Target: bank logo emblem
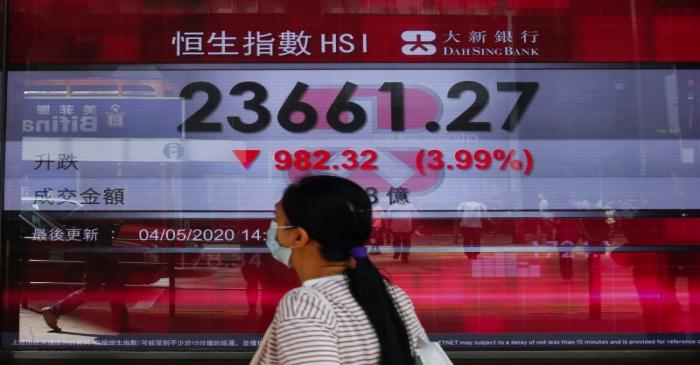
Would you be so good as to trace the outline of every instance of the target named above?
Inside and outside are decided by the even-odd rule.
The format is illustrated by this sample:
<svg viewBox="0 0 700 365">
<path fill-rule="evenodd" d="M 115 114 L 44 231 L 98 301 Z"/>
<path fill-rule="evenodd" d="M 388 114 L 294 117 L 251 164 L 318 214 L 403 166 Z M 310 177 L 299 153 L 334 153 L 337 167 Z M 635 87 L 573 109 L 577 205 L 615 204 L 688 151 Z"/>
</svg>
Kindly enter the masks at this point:
<svg viewBox="0 0 700 365">
<path fill-rule="evenodd" d="M 401 38 L 405 43 L 402 47 L 402 52 L 404 55 L 417 56 L 427 56 L 435 54 L 437 50 L 435 46 L 431 42 L 436 39 L 436 34 L 431 31 L 416 31 L 412 30 L 410 31 L 406 31 L 401 34 Z"/>
<path fill-rule="evenodd" d="M 110 112 L 107 112 L 107 119 L 109 127 L 124 127 L 124 113 L 120 111 L 120 105 L 114 104 L 110 106 Z"/>
<path fill-rule="evenodd" d="M 172 142 L 165 145 L 163 149 L 163 153 L 166 158 L 173 160 L 181 160 L 184 154 L 184 149 L 182 145 L 181 144 Z"/>
</svg>

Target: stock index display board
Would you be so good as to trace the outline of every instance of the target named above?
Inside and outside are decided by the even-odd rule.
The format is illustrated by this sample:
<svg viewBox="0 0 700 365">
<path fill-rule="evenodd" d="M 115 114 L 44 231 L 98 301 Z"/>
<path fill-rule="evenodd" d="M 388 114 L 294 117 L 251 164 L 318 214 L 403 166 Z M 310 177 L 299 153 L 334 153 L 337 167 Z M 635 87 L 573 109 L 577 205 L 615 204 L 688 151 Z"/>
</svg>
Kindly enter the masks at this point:
<svg viewBox="0 0 700 365">
<path fill-rule="evenodd" d="M 700 328 L 700 189 L 698 109 L 696 55 L 673 42 L 680 34 L 691 44 L 697 9 L 652 3 L 643 11 L 610 5 L 614 19 L 573 1 L 437 5 L 433 10 L 366 1 L 356 7 L 327 4 L 303 9 L 285 2 L 238 4 L 225 12 L 208 2 L 199 9 L 159 9 L 137 1 L 117 10 L 106 4 L 80 8 L 30 2 L 12 5 L 6 120 L 3 230 L 7 280 L 3 298 L 3 346 L 10 349 L 255 350 L 282 294 L 299 284 L 294 272 L 274 262 L 263 242 L 274 204 L 288 184 L 309 173 L 346 176 L 364 187 L 374 203 L 373 234 L 367 243 L 373 261 L 411 296 L 424 328 L 447 349 L 650 349 L 697 348 Z M 79 27 L 64 20 L 46 20 L 45 11 L 85 15 Z M 39 29 L 51 29 L 52 53 L 34 38 Z M 41 313 L 50 309 L 62 331 L 50 331 Z M 649 20 L 642 25 L 629 21 L 634 16 Z"/>
</svg>

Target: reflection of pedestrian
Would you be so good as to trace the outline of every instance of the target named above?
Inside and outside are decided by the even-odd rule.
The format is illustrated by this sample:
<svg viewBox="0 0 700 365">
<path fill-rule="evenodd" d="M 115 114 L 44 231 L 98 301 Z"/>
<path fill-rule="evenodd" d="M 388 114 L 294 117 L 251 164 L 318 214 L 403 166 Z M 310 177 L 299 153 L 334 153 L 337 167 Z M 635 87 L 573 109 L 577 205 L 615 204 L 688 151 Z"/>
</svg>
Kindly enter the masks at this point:
<svg viewBox="0 0 700 365">
<path fill-rule="evenodd" d="M 379 215 L 383 214 L 383 208 L 377 204 L 373 206 L 372 213 L 372 231 L 369 242 L 370 243 L 369 252 L 371 254 L 380 254 L 379 246 L 384 245 L 386 241 L 387 232 L 385 220 Z"/>
<path fill-rule="evenodd" d="M 102 292 L 106 294 L 110 302 L 112 316 L 111 321 L 112 329 L 116 332 L 129 332 L 141 330 L 140 328 L 129 323 L 127 308 L 124 300 L 125 294 L 125 284 L 127 277 L 125 272 L 121 270 L 114 254 L 106 250 L 112 248 L 112 239 L 115 232 L 109 225 L 99 226 L 99 235 L 93 250 L 89 251 L 85 258 L 85 265 L 84 284 L 82 288 L 71 293 L 61 300 L 51 306 L 42 308 L 41 312 L 47 325 L 55 331 L 62 331 L 57 323 L 60 316 L 67 314 Z M 104 283 L 105 290 L 101 290 Z"/>
<path fill-rule="evenodd" d="M 574 242 L 568 240 L 564 240 L 558 243 L 559 250 L 559 260 L 560 274 L 562 278 L 567 281 L 573 279 L 573 253 L 572 251 L 575 246 Z"/>
<path fill-rule="evenodd" d="M 700 253 L 696 252 L 674 252 L 670 254 L 670 263 L 673 269 L 674 274 L 679 276 L 684 274 L 687 278 L 688 296 L 688 312 L 689 318 L 697 324 L 700 317 Z M 694 233 L 691 233 L 695 236 L 693 242 L 697 242 L 700 232 L 696 226 Z"/>
<path fill-rule="evenodd" d="M 539 199 L 539 203 L 538 205 L 540 213 L 541 219 L 537 226 L 537 237 L 540 243 L 544 243 L 549 240 L 556 240 L 557 231 L 554 220 L 554 214 L 549 209 L 549 203 L 544 194 L 540 192 L 538 195 Z"/>
<path fill-rule="evenodd" d="M 661 251 L 631 252 L 621 252 L 617 249 L 611 256 L 616 263 L 632 268 L 633 282 L 638 293 L 645 329 L 647 333 L 673 332 L 679 330 L 676 326 L 680 323 L 682 312 L 680 303 L 677 296 L 676 282 L 677 268 L 674 264 L 674 253 Z M 663 241 L 659 242 L 659 238 L 663 239 L 663 228 L 658 218 L 629 218 L 622 221 L 621 226 L 628 243 L 620 247 L 649 246 L 668 243 Z M 686 256 L 690 253 L 682 253 Z"/>
<path fill-rule="evenodd" d="M 589 319 L 594 320 L 598 320 L 602 318 L 602 277 L 601 254 L 599 248 L 604 246 L 605 242 L 609 240 L 609 228 L 605 218 L 584 218 L 580 220 L 581 226 L 581 231 L 588 247 L 594 249 L 589 252 L 587 257 L 588 271 L 589 303 Z"/>
<path fill-rule="evenodd" d="M 557 236 L 558 236 L 557 246 L 559 247 L 559 260 L 560 274 L 562 278 L 567 281 L 573 279 L 574 273 L 573 261 L 574 257 L 573 249 L 580 243 L 582 243 L 582 231 L 583 223 L 581 222 L 581 218 L 563 218 L 559 220 Z"/>
<path fill-rule="evenodd" d="M 476 259 L 479 253 L 478 248 L 480 248 L 482 231 L 483 227 L 482 222 L 487 209 L 483 203 L 474 201 L 465 201 L 459 205 L 458 210 L 461 215 L 461 219 L 459 223 L 459 228 L 463 238 L 463 246 L 465 250 L 465 255 L 470 259 Z"/>
<path fill-rule="evenodd" d="M 258 318 L 257 309 L 260 293 L 259 286 L 262 286 L 262 278 L 264 273 L 262 268 L 261 257 L 261 253 L 257 252 L 244 252 L 242 255 L 243 263 L 241 267 L 241 273 L 246 283 L 246 287 L 245 291 L 248 307 L 248 311 L 246 318 L 250 320 Z M 250 244 L 248 241 L 241 244 L 242 248 L 248 249 L 263 248 L 262 244 Z"/>
<path fill-rule="evenodd" d="M 394 253 L 393 258 L 396 259 L 400 258 L 402 263 L 407 263 L 411 244 L 411 238 L 412 232 L 417 231 L 414 227 L 413 219 L 417 217 L 417 209 L 410 203 L 390 205 L 389 210 L 391 218 L 388 226 L 391 234 L 392 244 L 394 248 Z"/>
</svg>

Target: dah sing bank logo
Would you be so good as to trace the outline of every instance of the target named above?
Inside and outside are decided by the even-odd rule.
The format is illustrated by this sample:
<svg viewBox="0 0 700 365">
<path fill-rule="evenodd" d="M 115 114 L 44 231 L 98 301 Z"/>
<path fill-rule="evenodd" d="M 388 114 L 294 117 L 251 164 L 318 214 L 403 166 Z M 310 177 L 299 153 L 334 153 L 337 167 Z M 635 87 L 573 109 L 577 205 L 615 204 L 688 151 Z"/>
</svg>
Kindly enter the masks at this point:
<svg viewBox="0 0 700 365">
<path fill-rule="evenodd" d="M 410 31 L 406 31 L 401 34 L 402 40 L 406 42 L 402 47 L 402 53 L 406 55 L 415 56 L 428 56 L 436 53 L 437 49 L 431 42 L 436 39 L 436 34 L 431 31 L 416 31 L 412 30 Z"/>
</svg>

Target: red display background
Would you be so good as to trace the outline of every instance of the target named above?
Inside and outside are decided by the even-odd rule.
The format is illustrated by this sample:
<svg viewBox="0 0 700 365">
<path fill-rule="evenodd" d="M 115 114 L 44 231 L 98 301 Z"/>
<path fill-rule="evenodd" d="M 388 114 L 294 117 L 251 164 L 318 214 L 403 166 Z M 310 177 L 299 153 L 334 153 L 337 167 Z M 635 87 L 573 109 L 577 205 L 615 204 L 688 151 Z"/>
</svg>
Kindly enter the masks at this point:
<svg viewBox="0 0 700 365">
<path fill-rule="evenodd" d="M 425 327 L 431 333 L 495 334 L 500 333 L 568 333 L 698 333 L 700 327 L 700 218 L 618 218 L 612 223 L 604 218 L 557 218 L 551 221 L 534 218 L 512 219 L 483 219 L 481 251 L 471 260 L 462 251 L 462 237 L 455 234 L 455 219 L 423 219 L 413 222 L 420 232 L 412 235 L 412 252 L 408 263 L 392 258 L 391 244 L 387 241 L 380 247 L 384 253 L 370 257 L 390 279 L 408 292 Z M 160 287 L 129 286 L 120 293 L 130 303 L 157 298 L 151 310 L 132 310 L 129 316 L 153 333 L 256 333 L 267 327 L 277 302 L 286 291 L 298 285 L 295 272 L 277 262 L 268 254 L 261 254 L 256 269 L 233 263 L 238 255 L 175 254 L 177 270 L 175 298 L 177 317 L 171 318 L 167 313 L 169 294 Z M 132 242 L 131 247 L 173 247 L 170 242 L 139 242 L 139 229 L 181 228 L 183 223 L 174 221 L 130 220 L 120 229 L 119 240 Z M 26 264 L 28 280 L 33 282 L 80 281 L 70 277 L 74 266 L 38 262 Z M 47 305 L 69 293 L 71 286 L 33 285 L 23 290 L 23 301 L 33 308 Z M 265 230 L 269 220 L 189 220 L 186 226 L 204 228 Z M 144 266 L 127 264 L 140 261 L 139 255 L 120 254 L 117 258 L 133 283 L 152 282 L 167 275 L 147 271 Z M 83 306 L 73 316 L 97 326 L 109 326 L 105 296 Z M 36 260 L 50 260 L 50 251 L 62 248 L 58 242 L 26 242 L 28 258 Z M 245 288 L 249 280 L 259 281 L 257 310 L 259 318 L 252 320 L 245 318 L 248 309 Z M 564 252 L 526 252 L 532 248 L 584 248 L 569 255 Z M 264 242 L 244 243 L 242 247 L 264 250 Z M 65 260 L 81 259 L 80 254 L 66 254 Z M 222 244 L 206 244 L 207 248 L 230 247 Z M 169 254 L 160 254 L 160 262 L 168 262 Z M 508 252 L 493 252 L 494 248 L 509 248 Z M 634 247 L 642 252 L 622 252 Z M 242 259 L 250 262 L 251 253 Z M 177 243 L 175 247 L 193 247 Z M 592 247 L 597 252 L 585 252 Z"/>
</svg>

